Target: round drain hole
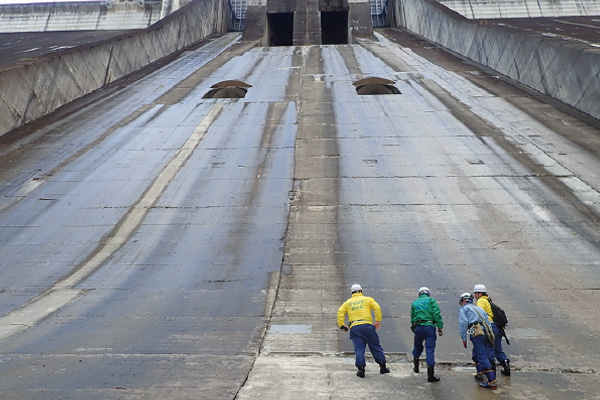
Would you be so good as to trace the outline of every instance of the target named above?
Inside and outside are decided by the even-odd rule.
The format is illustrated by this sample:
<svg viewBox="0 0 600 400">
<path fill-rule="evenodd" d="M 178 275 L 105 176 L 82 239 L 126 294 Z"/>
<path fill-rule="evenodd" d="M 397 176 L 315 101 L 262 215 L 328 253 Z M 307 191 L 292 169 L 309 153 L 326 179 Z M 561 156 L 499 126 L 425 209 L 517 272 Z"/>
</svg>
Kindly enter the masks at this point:
<svg viewBox="0 0 600 400">
<path fill-rule="evenodd" d="M 371 95 L 394 94 L 401 94 L 401 92 L 393 85 L 395 82 L 391 80 L 383 78 L 375 77 L 369 77 L 357 81 L 353 83 L 356 89 L 358 95 Z"/>
<path fill-rule="evenodd" d="M 242 81 L 236 80 L 225 80 L 217 83 L 211 86 L 211 90 L 208 91 L 203 97 L 204 99 L 211 98 L 244 98 L 247 92 L 248 88 L 252 87 L 252 86 Z"/>
</svg>

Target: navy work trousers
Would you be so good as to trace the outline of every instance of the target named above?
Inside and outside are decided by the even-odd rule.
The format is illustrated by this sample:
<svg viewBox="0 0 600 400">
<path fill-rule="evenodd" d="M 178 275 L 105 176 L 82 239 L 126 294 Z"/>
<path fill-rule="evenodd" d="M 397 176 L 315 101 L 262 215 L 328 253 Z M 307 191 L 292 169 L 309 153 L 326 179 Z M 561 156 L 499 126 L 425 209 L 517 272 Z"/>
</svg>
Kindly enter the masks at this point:
<svg viewBox="0 0 600 400">
<path fill-rule="evenodd" d="M 426 358 L 426 362 L 428 366 L 435 366 L 435 350 L 437 337 L 436 334 L 436 330 L 434 326 L 416 325 L 414 333 L 414 344 L 412 354 L 414 358 L 419 358 L 422 353 L 424 348 L 423 341 L 425 341 Z"/>
<path fill-rule="evenodd" d="M 351 327 L 350 332 L 350 338 L 353 342 L 356 359 L 355 363 L 356 367 L 365 367 L 366 365 L 365 356 L 364 358 L 366 346 L 367 344 L 371 353 L 378 364 L 386 363 L 386 361 L 382 346 L 380 344 L 379 338 L 374 325 L 372 324 L 362 324 Z"/>
<path fill-rule="evenodd" d="M 475 337 L 472 335 L 469 336 L 473 345 L 473 358 L 477 364 L 477 372 L 484 372 L 492 369 L 491 363 L 489 358 L 490 350 L 490 345 L 486 335 L 485 334 L 480 336 Z"/>
<path fill-rule="evenodd" d="M 473 359 L 476 360 L 476 368 L 478 373 L 483 372 L 487 377 L 489 382 L 491 383 L 496 381 L 496 374 L 492 367 L 491 362 L 494 362 L 489 359 L 490 349 L 492 347 L 489 342 L 485 334 L 477 337 L 470 335 L 471 341 L 473 345 Z"/>
<path fill-rule="evenodd" d="M 491 322 L 490 324 L 493 330 L 495 337 L 495 346 L 493 347 L 490 346 L 490 353 L 488 357 L 491 360 L 496 360 L 499 362 L 507 361 L 507 357 L 502 347 L 502 334 L 500 330 L 495 323 Z"/>
</svg>

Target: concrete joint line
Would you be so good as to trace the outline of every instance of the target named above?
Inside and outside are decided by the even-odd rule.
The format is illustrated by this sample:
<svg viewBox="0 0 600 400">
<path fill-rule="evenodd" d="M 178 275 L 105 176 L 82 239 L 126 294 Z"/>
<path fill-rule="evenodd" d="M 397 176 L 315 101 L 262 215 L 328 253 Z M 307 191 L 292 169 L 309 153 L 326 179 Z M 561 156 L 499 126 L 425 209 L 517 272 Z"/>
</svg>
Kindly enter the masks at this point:
<svg viewBox="0 0 600 400">
<path fill-rule="evenodd" d="M 216 103 L 199 125 L 195 129 L 180 150 L 158 176 L 138 201 L 124 217 L 117 224 L 115 228 L 93 253 L 94 255 L 77 268 L 74 272 L 55 284 L 49 289 L 27 303 L 0 318 L 0 342 L 4 341 L 17 334 L 22 332 L 36 324 L 61 308 L 79 299 L 85 295 L 86 291 L 73 289 L 74 287 L 92 274 L 113 254 L 125 244 L 128 238 L 141 223 L 144 217 L 191 155 L 223 108 L 223 103 Z"/>
<path fill-rule="evenodd" d="M 112 45 L 109 54 L 109 58 L 107 64 L 102 86 L 104 86 L 108 83 L 110 82 L 109 77 L 110 70 L 113 57 L 113 52 L 114 48 Z"/>
</svg>

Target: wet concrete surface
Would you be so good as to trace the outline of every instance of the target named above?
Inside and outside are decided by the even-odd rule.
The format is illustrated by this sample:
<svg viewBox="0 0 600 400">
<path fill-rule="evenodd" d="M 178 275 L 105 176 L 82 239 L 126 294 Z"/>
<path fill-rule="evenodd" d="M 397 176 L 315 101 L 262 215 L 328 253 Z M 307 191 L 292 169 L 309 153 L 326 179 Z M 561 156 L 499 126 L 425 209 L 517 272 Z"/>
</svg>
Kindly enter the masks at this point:
<svg viewBox="0 0 600 400">
<path fill-rule="evenodd" d="M 600 148 L 597 128 L 487 73 L 404 34 L 386 32 L 375 40 L 362 39 L 355 45 L 258 48 L 240 42 L 228 48 L 218 40 L 183 55 L 173 63 L 88 106 L 3 142 L 0 164 L 0 241 L 4 261 L 0 268 L 0 397 L 25 399 L 252 398 L 342 398 L 361 395 L 382 398 L 488 398 L 493 394 L 478 387 L 471 374 L 470 349 L 463 349 L 458 334 L 458 295 L 479 283 L 487 284 L 491 297 L 508 312 L 511 346 L 504 346 L 516 370 L 511 378 L 500 377 L 495 397 L 520 399 L 597 398 L 598 329 L 593 320 L 599 285 Z M 351 341 L 335 327 L 335 314 L 355 281 L 381 304 L 384 316 L 380 336 L 393 372 L 381 377 L 371 360 L 364 381 L 354 375 Z M 446 327 L 436 349 L 440 384 L 427 384 L 424 374 L 412 374 L 407 356 L 413 346 L 408 314 L 418 286 L 429 285 L 441 308 Z M 401 95 L 358 96 L 352 83 L 370 75 L 394 80 Z M 239 79 L 252 85 L 244 99 L 201 99 L 213 84 L 225 79 Z M 51 304 L 44 302 L 56 294 L 77 294 Z M 18 322 L 36 314 L 31 325 Z"/>
<path fill-rule="evenodd" d="M 8 65 L 18 61 L 23 62 L 34 62 L 38 57 L 51 54 L 57 54 L 63 51 L 82 45 L 102 41 L 106 39 L 127 33 L 127 31 L 66 31 L 64 32 L 29 32 L 7 33 L 0 33 L 0 68 L 4 68 Z"/>
<path fill-rule="evenodd" d="M 482 20 L 482 23 L 491 23 L 501 25 L 514 27 L 526 32 L 532 32 L 544 35 L 549 35 L 571 40 L 575 39 L 581 43 L 587 43 L 595 45 L 600 45 L 600 16 L 595 17 L 569 17 L 547 18 L 511 18 Z"/>
</svg>

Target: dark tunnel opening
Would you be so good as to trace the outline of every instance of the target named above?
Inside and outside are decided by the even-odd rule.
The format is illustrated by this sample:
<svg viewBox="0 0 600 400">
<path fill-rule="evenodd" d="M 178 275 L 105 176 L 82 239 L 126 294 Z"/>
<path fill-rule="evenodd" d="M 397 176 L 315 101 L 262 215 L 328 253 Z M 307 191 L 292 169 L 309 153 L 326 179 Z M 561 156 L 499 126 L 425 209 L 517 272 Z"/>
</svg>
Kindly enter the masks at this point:
<svg viewBox="0 0 600 400">
<path fill-rule="evenodd" d="M 322 44 L 326 45 L 341 44 L 348 44 L 348 11 L 341 11 L 337 12 L 321 12 L 321 22 Z"/>
<path fill-rule="evenodd" d="M 269 33 L 269 46 L 293 46 L 293 13 L 271 13 L 267 14 L 267 18 Z"/>
</svg>

